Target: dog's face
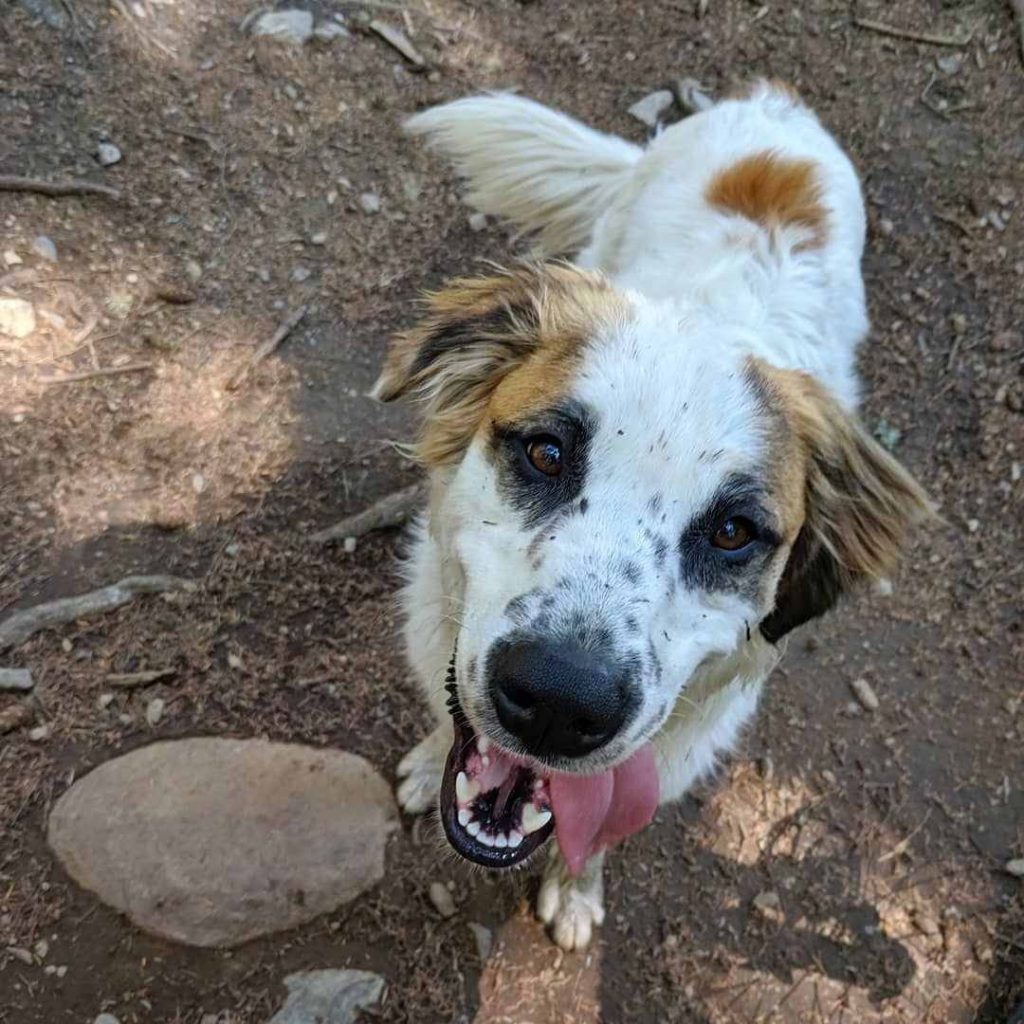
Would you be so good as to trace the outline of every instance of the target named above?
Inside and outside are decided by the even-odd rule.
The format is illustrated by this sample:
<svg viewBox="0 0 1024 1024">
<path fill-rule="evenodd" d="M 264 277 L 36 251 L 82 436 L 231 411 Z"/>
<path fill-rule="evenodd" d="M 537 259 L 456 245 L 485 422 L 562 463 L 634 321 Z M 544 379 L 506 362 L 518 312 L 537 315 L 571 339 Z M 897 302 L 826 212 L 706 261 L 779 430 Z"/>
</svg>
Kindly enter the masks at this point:
<svg viewBox="0 0 1024 1024">
<path fill-rule="evenodd" d="M 598 277 L 559 264 L 458 283 L 432 298 L 429 319 L 397 341 L 377 389 L 385 400 L 412 390 L 427 402 L 421 457 L 436 470 L 439 483 L 431 520 L 456 597 L 458 698 L 466 732 L 519 757 L 546 773 L 604 774 L 642 749 L 667 720 L 700 666 L 733 654 L 759 632 L 772 641 L 830 606 L 847 583 L 859 576 L 878 577 L 890 568 L 909 525 L 925 504 L 917 486 L 816 383 L 804 375 L 758 363 L 747 355 L 755 346 L 734 327 L 681 313 L 614 290 Z M 474 763 L 470 784 L 489 764 Z"/>
</svg>

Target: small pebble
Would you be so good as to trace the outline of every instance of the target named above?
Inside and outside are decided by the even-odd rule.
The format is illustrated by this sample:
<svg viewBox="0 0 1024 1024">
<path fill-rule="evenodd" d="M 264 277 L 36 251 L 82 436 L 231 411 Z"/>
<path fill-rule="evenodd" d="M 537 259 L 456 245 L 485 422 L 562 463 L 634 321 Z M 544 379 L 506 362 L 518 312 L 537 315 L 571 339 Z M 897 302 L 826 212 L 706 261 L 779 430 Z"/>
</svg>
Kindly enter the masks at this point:
<svg viewBox="0 0 1024 1024">
<path fill-rule="evenodd" d="M 49 738 L 51 734 L 51 727 L 47 724 L 42 724 L 29 730 L 28 737 L 30 741 L 38 743 L 43 742 Z"/>
<path fill-rule="evenodd" d="M 635 118 L 651 128 L 656 128 L 662 116 L 674 103 L 674 97 L 672 92 L 668 90 L 658 90 L 647 95 L 628 108 L 628 113 Z"/>
<path fill-rule="evenodd" d="M 490 954 L 493 943 L 493 935 L 490 929 L 476 922 L 470 922 L 468 926 L 472 933 L 475 941 L 478 954 L 481 963 L 486 962 Z"/>
<path fill-rule="evenodd" d="M 122 160 L 122 153 L 118 147 L 112 143 L 108 142 L 103 142 L 98 145 L 96 152 L 96 157 L 101 166 L 111 166 L 118 163 Z"/>
<path fill-rule="evenodd" d="M 120 1024 L 119 1019 L 113 1015 L 108 1013 L 101 1013 L 94 1020 L 93 1024 Z"/>
<path fill-rule="evenodd" d="M 230 669 L 237 670 L 241 670 L 243 667 L 243 662 L 242 658 L 233 652 L 229 652 L 227 656 L 227 662 Z"/>
<path fill-rule="evenodd" d="M 47 261 L 56 263 L 58 260 L 58 255 L 55 243 L 48 237 L 44 235 L 40 235 L 33 239 L 31 245 L 31 249 L 34 254 Z"/>
<path fill-rule="evenodd" d="M 358 198 L 358 204 L 365 214 L 375 214 L 381 210 L 381 201 L 380 196 L 373 192 L 364 192 Z"/>
<path fill-rule="evenodd" d="M 291 273 L 291 280 L 296 283 L 302 283 L 308 280 L 311 275 L 311 271 L 307 268 L 298 264 L 293 269 Z"/>
<path fill-rule="evenodd" d="M 1018 878 L 1024 878 L 1024 858 L 1016 858 L 1008 861 L 1005 865 L 1006 872 L 1012 876 Z"/>
<path fill-rule="evenodd" d="M 439 882 L 432 882 L 429 888 L 429 898 L 440 916 L 447 919 L 455 915 L 457 909 L 452 896 L 446 886 Z"/>
<path fill-rule="evenodd" d="M 49 946 L 48 941 L 44 938 L 39 939 L 33 947 L 33 952 L 36 957 L 41 960 L 45 959 L 49 951 Z"/>
<path fill-rule="evenodd" d="M 886 217 L 881 217 L 878 222 L 878 228 L 881 235 L 885 237 L 891 236 L 895 230 L 895 226 L 893 221 Z"/>
<path fill-rule="evenodd" d="M 201 265 L 195 259 L 187 259 L 185 262 L 185 270 L 189 280 L 193 283 L 198 283 L 201 278 L 203 273 Z"/>
<path fill-rule="evenodd" d="M 325 245 L 328 239 L 328 233 L 325 231 L 321 231 L 311 235 L 310 240 L 313 245 L 320 246 Z"/>
<path fill-rule="evenodd" d="M 151 727 L 155 727 L 161 720 L 164 714 L 166 703 L 162 698 L 153 698 L 146 704 L 145 717 L 147 722 Z"/>
<path fill-rule="evenodd" d="M 5 949 L 8 954 L 22 963 L 28 966 L 32 966 L 34 962 L 32 954 L 29 950 L 18 947 L 10 946 Z"/>
<path fill-rule="evenodd" d="M 345 537 L 343 543 L 343 550 L 349 554 L 355 552 L 357 545 L 357 537 Z"/>
<path fill-rule="evenodd" d="M 874 712 L 879 708 L 879 700 L 873 689 L 865 678 L 859 677 L 850 683 L 850 688 L 856 698 L 862 707 L 866 710 Z"/>
<path fill-rule="evenodd" d="M 469 216 L 468 221 L 470 229 L 474 232 L 479 232 L 485 229 L 488 223 L 487 216 L 480 212 L 475 212 Z"/>
<path fill-rule="evenodd" d="M 23 262 L 20 256 L 13 250 L 6 250 L 3 254 L 3 262 L 7 267 L 19 265 Z"/>
<path fill-rule="evenodd" d="M 101 710 L 107 709 L 113 702 L 115 698 L 114 694 L 110 692 L 106 692 L 99 695 L 97 699 L 97 707 Z"/>
<path fill-rule="evenodd" d="M 777 923 L 782 923 L 784 918 L 778 893 L 772 890 L 768 890 L 757 895 L 752 901 L 754 909 L 767 920 Z"/>
<path fill-rule="evenodd" d="M 28 692 L 33 689 L 34 683 L 31 671 L 27 669 L 0 668 L 0 692 Z"/>
</svg>

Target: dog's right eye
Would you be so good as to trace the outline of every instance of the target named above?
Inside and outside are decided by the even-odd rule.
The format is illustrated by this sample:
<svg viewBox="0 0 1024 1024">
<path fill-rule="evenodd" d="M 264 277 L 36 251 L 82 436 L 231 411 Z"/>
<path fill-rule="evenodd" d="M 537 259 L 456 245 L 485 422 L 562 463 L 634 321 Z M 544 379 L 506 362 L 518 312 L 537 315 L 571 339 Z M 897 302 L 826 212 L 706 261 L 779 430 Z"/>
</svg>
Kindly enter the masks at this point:
<svg viewBox="0 0 1024 1024">
<path fill-rule="evenodd" d="M 539 436 L 526 439 L 525 444 L 525 450 L 528 461 L 534 469 L 548 477 L 554 478 L 560 474 L 563 468 L 562 449 L 558 440 L 549 436 Z"/>
</svg>

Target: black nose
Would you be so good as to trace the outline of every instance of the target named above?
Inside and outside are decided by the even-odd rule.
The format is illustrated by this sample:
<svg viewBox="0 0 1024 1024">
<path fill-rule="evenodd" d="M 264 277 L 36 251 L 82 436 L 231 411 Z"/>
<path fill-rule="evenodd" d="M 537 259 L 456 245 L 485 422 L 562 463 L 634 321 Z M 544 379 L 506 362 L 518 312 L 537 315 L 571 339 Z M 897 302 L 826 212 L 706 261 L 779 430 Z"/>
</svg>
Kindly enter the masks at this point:
<svg viewBox="0 0 1024 1024">
<path fill-rule="evenodd" d="M 490 682 L 493 700 L 501 726 L 522 742 L 530 753 L 539 756 L 579 757 L 599 748 L 610 740 L 624 724 L 630 708 L 628 673 L 600 656 L 568 642 L 523 641 L 499 646 L 490 659 Z"/>
</svg>

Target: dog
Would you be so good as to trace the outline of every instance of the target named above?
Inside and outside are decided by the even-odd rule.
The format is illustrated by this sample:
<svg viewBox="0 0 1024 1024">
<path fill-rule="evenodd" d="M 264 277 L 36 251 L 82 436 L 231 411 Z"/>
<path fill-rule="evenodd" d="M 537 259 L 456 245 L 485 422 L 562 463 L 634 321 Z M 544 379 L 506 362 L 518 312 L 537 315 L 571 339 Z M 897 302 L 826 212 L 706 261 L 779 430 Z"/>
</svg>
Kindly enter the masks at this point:
<svg viewBox="0 0 1024 1024">
<path fill-rule="evenodd" d="M 582 950 L 603 919 L 601 866 L 605 851 L 650 822 L 659 804 L 679 799 L 736 741 L 793 629 L 824 612 L 857 583 L 885 579 L 930 508 L 923 490 L 858 422 L 855 351 L 869 329 L 860 270 L 866 220 L 858 179 L 850 160 L 794 90 L 762 80 L 657 134 L 645 149 L 599 132 L 523 97 L 499 94 L 465 98 L 416 114 L 406 127 L 444 155 L 468 183 L 468 204 L 534 238 L 539 258 L 452 282 L 426 299 L 422 321 L 394 339 L 374 392 L 383 402 L 410 396 L 424 412 L 415 452 L 429 472 L 429 510 L 414 528 L 402 600 L 407 653 L 439 724 L 399 765 L 398 802 L 412 815 L 437 806 L 449 843 L 463 858 L 490 868 L 512 868 L 547 855 L 537 907 L 559 947 Z"/>
</svg>

